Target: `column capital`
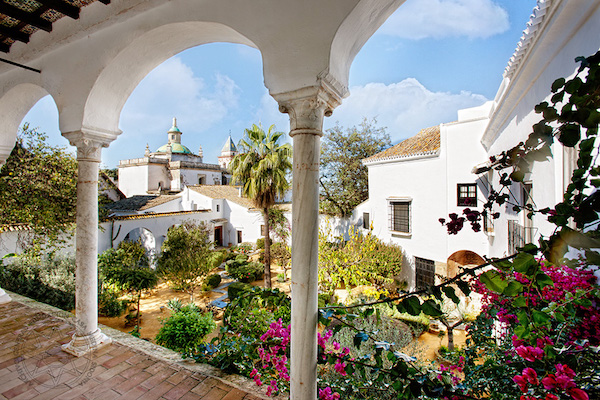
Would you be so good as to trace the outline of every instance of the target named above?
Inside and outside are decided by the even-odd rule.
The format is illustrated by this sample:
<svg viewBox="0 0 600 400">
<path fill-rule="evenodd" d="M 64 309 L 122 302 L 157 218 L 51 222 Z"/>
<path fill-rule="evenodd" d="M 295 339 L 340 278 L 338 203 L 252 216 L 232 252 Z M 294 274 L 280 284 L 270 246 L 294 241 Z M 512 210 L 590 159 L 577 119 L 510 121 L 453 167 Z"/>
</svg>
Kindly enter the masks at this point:
<svg viewBox="0 0 600 400">
<path fill-rule="evenodd" d="M 66 132 L 62 133 L 62 136 L 69 140 L 70 144 L 77 147 L 77 161 L 91 161 L 100 162 L 101 158 L 101 149 L 108 146 L 111 142 L 117 138 L 121 131 L 116 132 L 94 128 L 94 129 L 82 127 L 82 129 L 78 131 Z"/>
<path fill-rule="evenodd" d="M 278 102 L 280 112 L 289 114 L 290 118 L 290 137 L 299 134 L 310 134 L 322 136 L 323 117 L 331 115 L 334 109 L 341 104 L 342 99 L 347 92 L 340 91 L 336 86 L 330 83 L 325 77 L 319 76 L 318 85 L 302 88 L 288 92 L 276 94 L 272 94 L 273 98 Z"/>
</svg>

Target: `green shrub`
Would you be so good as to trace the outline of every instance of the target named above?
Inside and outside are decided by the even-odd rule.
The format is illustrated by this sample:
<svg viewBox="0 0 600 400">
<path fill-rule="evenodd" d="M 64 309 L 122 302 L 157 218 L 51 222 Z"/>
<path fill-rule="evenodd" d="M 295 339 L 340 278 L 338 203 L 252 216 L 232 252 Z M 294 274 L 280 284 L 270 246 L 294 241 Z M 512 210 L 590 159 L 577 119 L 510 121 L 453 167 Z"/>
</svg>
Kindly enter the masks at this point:
<svg viewBox="0 0 600 400">
<path fill-rule="evenodd" d="M 69 311 L 75 308 L 75 259 L 67 257 L 51 257 L 39 260 L 22 257 L 15 257 L 12 263 L 0 265 L 0 287 L 44 303 Z"/>
<path fill-rule="evenodd" d="M 264 250 L 265 246 L 265 239 L 266 238 L 262 237 L 258 239 L 257 238 L 256 244 L 256 248 L 262 250 Z M 274 243 L 273 242 L 271 238 L 270 240 L 270 244 Z"/>
<path fill-rule="evenodd" d="M 235 261 L 227 265 L 226 270 L 229 275 L 238 280 L 245 283 L 249 283 L 262 278 L 264 274 L 264 265 L 258 262 L 242 263 L 238 263 Z"/>
<path fill-rule="evenodd" d="M 265 289 L 258 287 L 250 287 L 249 289 L 239 294 L 236 298 L 232 299 L 224 314 L 223 323 L 230 331 L 245 336 L 257 339 L 266 332 L 271 323 L 281 318 L 284 325 L 289 325 L 291 318 L 291 300 L 286 294 L 276 289 Z"/>
<path fill-rule="evenodd" d="M 123 300 L 119 299 L 119 293 L 112 289 L 108 288 L 100 288 L 98 298 L 98 309 L 99 315 L 107 317 L 116 317 L 120 316 L 124 313 L 128 306 L 130 302 L 127 300 Z"/>
<path fill-rule="evenodd" d="M 270 248 L 272 260 L 277 260 L 277 263 L 281 266 L 286 266 L 289 262 L 291 258 L 291 253 L 288 247 L 285 243 L 281 242 L 274 242 Z"/>
<path fill-rule="evenodd" d="M 242 293 L 247 291 L 252 290 L 252 286 L 246 283 L 240 282 L 233 282 L 227 287 L 228 298 L 232 301 L 242 294 Z"/>
<path fill-rule="evenodd" d="M 249 259 L 249 256 L 245 254 L 239 254 L 234 258 L 235 262 L 240 263 L 247 263 Z"/>
<path fill-rule="evenodd" d="M 173 314 L 162 322 L 162 326 L 157 334 L 156 339 L 157 343 L 175 351 L 179 352 L 186 356 L 195 351 L 202 341 L 216 326 L 211 313 L 202 314 L 200 309 L 195 304 L 191 303 L 174 309 Z"/>
<path fill-rule="evenodd" d="M 241 243 L 236 246 L 235 245 L 232 249 L 235 253 L 248 254 L 253 251 L 253 245 L 250 243 Z"/>
<path fill-rule="evenodd" d="M 218 287 L 221 282 L 222 278 L 219 274 L 215 273 L 210 275 L 205 279 L 204 286 L 208 288 L 209 290 Z"/>
</svg>

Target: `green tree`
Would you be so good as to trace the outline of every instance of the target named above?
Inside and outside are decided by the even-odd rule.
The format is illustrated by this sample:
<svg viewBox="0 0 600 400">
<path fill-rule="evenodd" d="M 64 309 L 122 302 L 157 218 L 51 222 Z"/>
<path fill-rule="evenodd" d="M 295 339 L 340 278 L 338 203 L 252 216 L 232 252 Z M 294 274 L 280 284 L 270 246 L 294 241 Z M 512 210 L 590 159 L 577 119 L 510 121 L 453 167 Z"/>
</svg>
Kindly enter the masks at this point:
<svg viewBox="0 0 600 400">
<path fill-rule="evenodd" d="M 55 241 L 63 233 L 70 229 L 70 225 L 75 222 L 76 206 L 77 161 L 65 148 L 50 146 L 47 142 L 47 135 L 24 124 L 18 135 L 15 146 L 0 172 L 0 224 L 26 224 L 33 228 L 34 234 L 33 244 L 41 244 Z"/>
<path fill-rule="evenodd" d="M 284 132 L 274 132 L 275 126 L 271 125 L 265 133 L 261 125 L 253 124 L 251 128 L 245 130 L 245 136 L 240 142 L 238 147 L 241 153 L 234 157 L 231 163 L 231 169 L 233 177 L 233 181 L 242 185 L 242 194 L 253 201 L 256 207 L 262 210 L 265 228 L 265 237 L 270 238 L 269 210 L 275 203 L 277 196 L 283 196 L 290 187 L 288 176 L 291 167 L 292 147 L 288 144 L 279 145 L 278 141 Z M 266 287 L 272 287 L 270 263 L 270 241 L 265 239 L 265 283 Z"/>
<path fill-rule="evenodd" d="M 362 165 L 362 159 L 369 157 L 391 146 L 391 140 L 384 128 L 376 127 L 376 120 L 369 121 L 365 118 L 358 127 L 354 126 L 345 130 L 338 125 L 326 131 L 321 147 L 321 173 L 320 177 L 321 197 L 320 207 L 322 212 L 330 215 L 345 216 L 349 215 L 356 206 L 368 198 L 368 174 L 366 166 Z"/>
<path fill-rule="evenodd" d="M 149 267 L 149 260 L 140 241 L 133 242 L 127 241 L 121 241 L 116 249 L 110 248 L 98 256 L 98 264 L 102 275 L 103 281 L 114 286 L 117 290 L 126 291 L 133 295 L 137 305 L 137 310 L 135 319 L 139 328 L 140 303 L 142 292 L 154 288 L 158 282 L 158 277 L 155 271 Z"/>
<path fill-rule="evenodd" d="M 191 222 L 186 222 L 181 225 L 169 228 L 166 239 L 162 246 L 162 251 L 158 259 L 157 272 L 174 285 L 190 295 L 190 302 L 193 302 L 194 291 L 203 284 L 205 278 L 210 272 L 214 268 L 222 262 L 223 252 L 212 252 L 212 244 L 209 238 L 209 229 L 203 224 L 197 225 Z"/>
</svg>

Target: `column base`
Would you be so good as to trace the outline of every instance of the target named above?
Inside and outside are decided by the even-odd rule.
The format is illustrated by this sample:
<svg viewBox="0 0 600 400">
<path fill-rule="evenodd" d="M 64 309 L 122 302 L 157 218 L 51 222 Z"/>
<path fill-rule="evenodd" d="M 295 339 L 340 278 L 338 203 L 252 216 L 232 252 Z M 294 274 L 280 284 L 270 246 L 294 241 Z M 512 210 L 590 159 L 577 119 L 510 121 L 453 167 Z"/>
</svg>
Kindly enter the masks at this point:
<svg viewBox="0 0 600 400">
<path fill-rule="evenodd" d="M 113 342 L 112 339 L 104 334 L 98 329 L 91 334 L 84 336 L 78 336 L 75 333 L 69 343 L 62 345 L 62 350 L 77 357 L 79 357 L 99 349 Z"/>
<path fill-rule="evenodd" d="M 11 301 L 11 299 L 7 293 L 2 289 L 0 287 L 0 304 L 7 303 Z"/>
</svg>

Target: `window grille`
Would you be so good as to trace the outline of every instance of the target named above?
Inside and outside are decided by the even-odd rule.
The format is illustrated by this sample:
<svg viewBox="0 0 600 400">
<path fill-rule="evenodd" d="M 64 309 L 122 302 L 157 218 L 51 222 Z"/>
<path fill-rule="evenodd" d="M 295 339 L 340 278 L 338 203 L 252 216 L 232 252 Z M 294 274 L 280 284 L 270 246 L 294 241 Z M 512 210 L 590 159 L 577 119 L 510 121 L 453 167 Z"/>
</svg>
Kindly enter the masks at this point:
<svg viewBox="0 0 600 400">
<path fill-rule="evenodd" d="M 525 242 L 525 228 L 518 223 L 517 221 L 513 220 L 508 220 L 508 251 L 509 255 L 515 254 L 517 252 L 517 248 L 524 246 Z"/>
<path fill-rule="evenodd" d="M 411 201 L 389 201 L 389 211 L 390 223 L 389 227 L 391 231 L 410 233 L 411 223 L 410 219 L 411 215 L 410 211 Z"/>
<path fill-rule="evenodd" d="M 415 257 L 416 281 L 416 288 L 419 289 L 434 285 L 435 281 L 435 261 L 431 260 Z"/>
<path fill-rule="evenodd" d="M 477 188 L 476 184 L 457 184 L 457 206 L 470 206 L 472 207 L 477 205 Z"/>
</svg>

